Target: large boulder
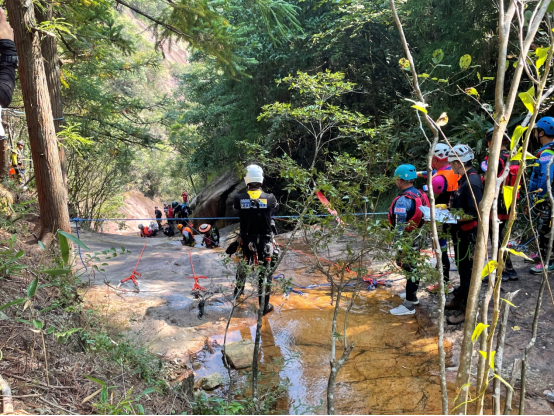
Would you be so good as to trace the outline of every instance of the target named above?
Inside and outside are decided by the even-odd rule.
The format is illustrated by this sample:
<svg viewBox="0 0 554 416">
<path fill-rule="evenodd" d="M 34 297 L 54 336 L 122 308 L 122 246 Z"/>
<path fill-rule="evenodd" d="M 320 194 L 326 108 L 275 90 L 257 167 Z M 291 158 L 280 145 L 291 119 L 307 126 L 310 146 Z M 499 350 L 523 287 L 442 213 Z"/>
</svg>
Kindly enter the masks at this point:
<svg viewBox="0 0 554 416">
<path fill-rule="evenodd" d="M 251 340 L 247 339 L 236 342 L 225 345 L 225 352 L 226 357 L 232 366 L 236 369 L 249 368 L 252 364 L 252 359 L 254 351 L 255 345 Z"/>
<path fill-rule="evenodd" d="M 239 193 L 247 191 L 244 181 L 240 180 L 235 172 L 227 172 L 215 179 L 194 198 L 191 202 L 191 207 L 193 211 L 193 218 L 234 217 L 238 215 L 233 206 L 235 196 Z M 219 220 L 209 221 L 205 220 L 209 223 L 221 229 L 237 220 Z"/>
</svg>

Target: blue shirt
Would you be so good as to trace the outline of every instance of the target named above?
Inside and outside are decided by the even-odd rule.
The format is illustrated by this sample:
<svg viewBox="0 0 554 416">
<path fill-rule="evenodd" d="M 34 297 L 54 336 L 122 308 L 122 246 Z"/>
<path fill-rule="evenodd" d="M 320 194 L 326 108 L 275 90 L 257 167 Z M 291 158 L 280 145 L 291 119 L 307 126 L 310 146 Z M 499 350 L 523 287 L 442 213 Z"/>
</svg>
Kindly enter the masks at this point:
<svg viewBox="0 0 554 416">
<path fill-rule="evenodd" d="M 537 162 L 538 166 L 533 167 L 530 180 L 528 192 L 534 192 L 539 189 L 543 189 L 537 196 L 542 197 L 547 194 L 547 166 L 554 154 L 554 142 L 550 142 L 541 148 L 537 153 L 539 159 Z M 554 162 L 550 169 L 550 177 L 552 181 L 554 178 Z"/>
</svg>

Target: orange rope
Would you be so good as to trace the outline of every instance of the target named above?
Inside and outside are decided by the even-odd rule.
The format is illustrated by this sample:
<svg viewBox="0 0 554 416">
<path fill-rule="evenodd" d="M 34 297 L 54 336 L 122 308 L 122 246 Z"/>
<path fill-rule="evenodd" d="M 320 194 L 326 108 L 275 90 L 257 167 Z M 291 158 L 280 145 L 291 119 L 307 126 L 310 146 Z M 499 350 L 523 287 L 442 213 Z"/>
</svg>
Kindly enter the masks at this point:
<svg viewBox="0 0 554 416">
<path fill-rule="evenodd" d="M 146 246 L 147 241 L 146 237 L 145 240 L 144 245 L 136 263 L 135 267 L 130 276 L 120 281 L 122 282 L 119 283 L 123 283 L 131 279 L 137 288 L 139 285 L 137 279 L 139 277 L 141 277 L 141 273 L 140 273 L 136 271 Z"/>
<path fill-rule="evenodd" d="M 192 270 L 193 276 L 194 277 L 187 277 L 189 278 L 193 278 L 195 281 L 193 287 L 191 291 L 194 292 L 195 290 L 206 291 L 206 288 L 202 287 L 198 284 L 198 279 L 200 278 L 207 279 L 207 276 L 196 276 L 193 264 L 192 255 L 191 251 L 189 247 L 187 247 L 189 254 L 190 262 Z"/>
</svg>

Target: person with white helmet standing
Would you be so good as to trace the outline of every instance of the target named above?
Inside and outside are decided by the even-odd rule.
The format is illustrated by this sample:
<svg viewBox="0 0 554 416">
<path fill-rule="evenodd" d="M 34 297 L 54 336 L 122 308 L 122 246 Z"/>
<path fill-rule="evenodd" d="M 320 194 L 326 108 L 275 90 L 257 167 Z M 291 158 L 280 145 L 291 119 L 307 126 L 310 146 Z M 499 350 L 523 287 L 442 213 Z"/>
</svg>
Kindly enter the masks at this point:
<svg viewBox="0 0 554 416">
<path fill-rule="evenodd" d="M 259 282 L 258 297 L 260 306 L 263 310 L 264 315 L 273 311 L 273 306 L 269 303 L 272 279 L 268 272 L 274 252 L 271 222 L 271 214 L 279 210 L 279 205 L 274 195 L 270 193 L 266 193 L 261 189 L 264 178 L 262 168 L 257 165 L 249 165 L 246 170 L 245 182 L 248 188 L 246 193 L 237 194 L 234 201 L 234 209 L 239 211 L 240 225 L 240 245 L 247 264 L 257 264 L 262 263 L 263 267 L 258 269 Z M 243 293 L 246 277 L 246 271 L 239 265 L 237 272 L 237 282 L 234 293 L 235 299 Z M 265 297 L 262 296 L 264 278 L 266 278 Z"/>
<path fill-rule="evenodd" d="M 465 311 L 471 279 L 475 245 L 477 237 L 478 215 L 478 206 L 483 196 L 483 184 L 480 177 L 472 166 L 472 161 L 475 157 L 471 148 L 466 145 L 455 145 L 449 153 L 448 160 L 453 171 L 461 176 L 458 182 L 458 189 L 453 193 L 450 206 L 454 210 L 463 210 L 463 215 L 456 224 L 452 224 L 450 229 L 455 253 L 455 259 L 460 279 L 460 286 L 454 290 L 454 298 L 445 304 L 445 309 Z M 453 325 L 460 324 L 465 321 L 465 315 L 447 317 L 447 323 Z"/>
<path fill-rule="evenodd" d="M 448 155 L 450 151 L 450 147 L 446 144 L 438 143 L 435 148 L 432 160 L 432 168 L 434 169 L 432 179 L 432 185 L 436 205 L 443 205 L 448 206 L 453 192 L 457 190 L 460 176 L 453 171 L 448 161 Z M 439 239 L 440 246 L 444 280 L 447 293 L 451 293 L 454 289 L 449 280 L 450 262 L 448 255 L 447 235 L 449 230 L 449 224 L 443 224 L 442 230 L 442 234 Z M 439 287 L 438 282 L 427 287 L 427 290 L 431 292 L 437 292 Z M 427 177 L 427 172 L 418 172 L 418 177 Z"/>
</svg>

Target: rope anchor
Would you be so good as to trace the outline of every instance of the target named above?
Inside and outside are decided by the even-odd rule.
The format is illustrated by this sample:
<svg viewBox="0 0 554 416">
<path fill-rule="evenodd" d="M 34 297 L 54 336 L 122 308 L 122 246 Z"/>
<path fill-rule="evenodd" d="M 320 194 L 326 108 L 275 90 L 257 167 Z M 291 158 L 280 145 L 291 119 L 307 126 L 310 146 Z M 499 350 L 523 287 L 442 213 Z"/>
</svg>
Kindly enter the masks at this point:
<svg viewBox="0 0 554 416">
<path fill-rule="evenodd" d="M 124 283 L 129 280 L 133 282 L 136 287 L 137 291 L 139 290 L 139 284 L 137 278 L 141 277 L 141 273 L 140 273 L 136 271 L 146 246 L 147 241 L 146 237 L 145 240 L 144 245 L 136 263 L 135 267 L 130 276 L 120 281 L 120 282 L 117 287 L 118 288 Z"/>
</svg>

